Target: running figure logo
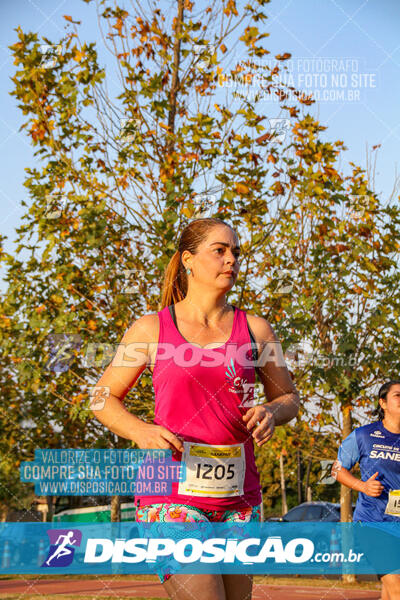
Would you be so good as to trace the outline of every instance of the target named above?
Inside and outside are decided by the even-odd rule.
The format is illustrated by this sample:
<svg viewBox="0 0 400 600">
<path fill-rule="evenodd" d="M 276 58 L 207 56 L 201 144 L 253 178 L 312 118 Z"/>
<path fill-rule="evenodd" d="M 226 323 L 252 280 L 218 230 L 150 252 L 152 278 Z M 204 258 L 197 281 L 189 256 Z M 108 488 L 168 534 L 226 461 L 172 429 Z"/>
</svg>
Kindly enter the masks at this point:
<svg viewBox="0 0 400 600">
<path fill-rule="evenodd" d="M 262 403 L 263 387 L 261 383 L 248 383 L 247 379 L 241 377 L 236 374 L 235 366 L 232 358 L 231 363 L 225 372 L 226 378 L 230 384 L 229 391 L 238 394 L 242 394 L 242 399 L 239 407 L 245 408 L 249 408 Z"/>
<path fill-rule="evenodd" d="M 237 394 L 244 394 L 246 397 L 245 391 L 244 384 L 247 384 L 247 379 L 241 377 L 236 374 L 235 366 L 232 357 L 231 359 L 230 364 L 225 372 L 226 378 L 230 385 L 229 390 L 230 391 Z M 242 400 L 245 400 L 244 396 Z"/>
<path fill-rule="evenodd" d="M 80 546 L 82 537 L 81 531 L 77 529 L 59 529 L 55 530 L 47 530 L 50 540 L 50 548 L 47 556 L 41 567 L 62 567 L 69 566 L 73 560 L 75 550 L 76 549 L 70 546 Z"/>
</svg>

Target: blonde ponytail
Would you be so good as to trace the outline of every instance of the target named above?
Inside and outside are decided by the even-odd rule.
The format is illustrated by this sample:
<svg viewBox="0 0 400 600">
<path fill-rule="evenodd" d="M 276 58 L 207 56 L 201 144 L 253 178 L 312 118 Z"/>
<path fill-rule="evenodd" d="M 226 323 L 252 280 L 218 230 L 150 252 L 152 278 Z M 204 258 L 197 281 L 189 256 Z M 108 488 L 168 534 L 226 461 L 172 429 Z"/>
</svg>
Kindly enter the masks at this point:
<svg viewBox="0 0 400 600">
<path fill-rule="evenodd" d="M 181 259 L 181 254 L 178 249 L 172 257 L 166 269 L 164 277 L 161 295 L 161 310 L 167 306 L 183 300 L 187 292 L 187 277 Z"/>
</svg>

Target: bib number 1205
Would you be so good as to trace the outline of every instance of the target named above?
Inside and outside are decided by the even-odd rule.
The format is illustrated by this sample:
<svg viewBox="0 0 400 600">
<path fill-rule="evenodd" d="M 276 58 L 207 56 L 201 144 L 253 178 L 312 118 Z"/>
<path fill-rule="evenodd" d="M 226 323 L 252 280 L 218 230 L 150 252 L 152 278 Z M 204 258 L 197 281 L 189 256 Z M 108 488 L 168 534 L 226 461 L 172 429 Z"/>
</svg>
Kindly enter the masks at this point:
<svg viewBox="0 0 400 600">
<path fill-rule="evenodd" d="M 225 478 L 228 480 L 233 478 L 235 474 L 234 469 L 234 464 L 222 465 L 224 464 L 214 465 L 201 463 L 197 463 L 196 470 L 196 478 L 201 479 L 213 479 L 220 480 Z"/>
<path fill-rule="evenodd" d="M 229 445 L 214 445 L 184 441 L 184 451 L 182 455 L 182 461 L 186 467 L 186 478 L 178 483 L 178 494 L 202 497 L 210 497 L 223 498 L 243 495 L 246 463 L 244 443 Z"/>
</svg>

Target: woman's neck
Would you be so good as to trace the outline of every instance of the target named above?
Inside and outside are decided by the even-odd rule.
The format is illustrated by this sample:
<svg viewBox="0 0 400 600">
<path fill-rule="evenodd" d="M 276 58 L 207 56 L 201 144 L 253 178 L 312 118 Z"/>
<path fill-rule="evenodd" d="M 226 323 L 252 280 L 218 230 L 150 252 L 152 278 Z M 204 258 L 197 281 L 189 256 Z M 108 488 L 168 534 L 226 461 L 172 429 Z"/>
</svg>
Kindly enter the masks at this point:
<svg viewBox="0 0 400 600">
<path fill-rule="evenodd" d="M 393 433 L 397 433 L 400 434 L 400 419 L 399 417 L 395 418 L 392 418 L 386 415 L 382 421 L 383 426 L 389 431 Z"/>
</svg>

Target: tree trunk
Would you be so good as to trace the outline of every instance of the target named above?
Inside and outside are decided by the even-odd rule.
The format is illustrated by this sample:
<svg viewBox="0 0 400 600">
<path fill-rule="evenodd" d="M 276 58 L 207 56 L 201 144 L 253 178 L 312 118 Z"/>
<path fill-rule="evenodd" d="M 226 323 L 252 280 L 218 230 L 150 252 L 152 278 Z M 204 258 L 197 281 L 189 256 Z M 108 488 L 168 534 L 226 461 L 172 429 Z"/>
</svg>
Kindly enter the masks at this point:
<svg viewBox="0 0 400 600">
<path fill-rule="evenodd" d="M 305 492 L 304 494 L 307 502 L 312 500 L 308 498 L 311 496 L 311 489 L 309 485 L 310 474 L 311 470 L 312 462 L 312 456 L 309 456 L 309 458 L 307 464 L 306 474 L 305 481 L 305 487 L 304 485 Z"/>
<path fill-rule="evenodd" d="M 341 522 L 352 522 L 352 490 L 349 488 L 341 484 L 340 500 L 341 514 Z M 349 434 L 350 435 L 352 428 L 351 405 L 343 406 L 342 412 L 343 418 L 343 429 L 342 436 L 344 440 Z M 344 582 L 348 583 L 352 583 L 356 582 L 356 578 L 354 574 L 345 574 L 341 575 Z"/>
<path fill-rule="evenodd" d="M 120 522 L 121 518 L 120 501 L 120 496 L 116 495 L 117 496 L 112 496 L 111 503 L 111 522 Z"/>
<path fill-rule="evenodd" d="M 298 504 L 302 503 L 302 468 L 301 455 L 301 451 L 297 449 L 297 482 L 298 500 Z"/>
<path fill-rule="evenodd" d="M 7 506 L 3 505 L 0 508 L 0 518 L 1 522 L 6 522 L 7 520 L 8 509 Z"/>
<path fill-rule="evenodd" d="M 178 0 L 178 12 L 176 20 L 174 47 L 174 54 L 172 70 L 172 81 L 169 93 L 169 98 L 170 108 L 168 116 L 168 122 L 170 138 L 167 143 L 167 152 L 171 153 L 174 147 L 173 134 L 175 130 L 175 119 L 177 107 L 177 96 L 180 84 L 179 79 L 179 72 L 181 53 L 181 44 L 182 26 L 184 15 L 184 0 Z"/>
<path fill-rule="evenodd" d="M 47 506 L 48 508 L 46 516 L 46 521 L 48 522 L 52 522 L 53 514 L 54 514 L 53 507 L 53 496 L 46 496 Z"/>
<path fill-rule="evenodd" d="M 284 468 L 283 454 L 281 451 L 280 456 L 280 476 L 281 484 L 282 506 L 282 516 L 288 512 L 287 502 L 285 477 Z"/>
<path fill-rule="evenodd" d="M 340 504 L 341 508 L 341 522 L 352 522 L 352 506 L 351 489 L 341 484 Z M 352 429 L 351 406 L 347 406 L 343 407 L 342 411 L 343 419 L 343 432 L 342 436 L 344 440 L 351 433 Z"/>
<path fill-rule="evenodd" d="M 114 495 L 111 499 L 111 507 L 110 511 L 111 515 L 111 522 L 116 524 L 112 526 L 112 531 L 113 535 L 117 538 L 121 538 L 121 507 L 120 496 Z M 111 570 L 113 574 L 120 574 L 120 565 L 116 562 L 112 564 Z"/>
</svg>

